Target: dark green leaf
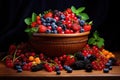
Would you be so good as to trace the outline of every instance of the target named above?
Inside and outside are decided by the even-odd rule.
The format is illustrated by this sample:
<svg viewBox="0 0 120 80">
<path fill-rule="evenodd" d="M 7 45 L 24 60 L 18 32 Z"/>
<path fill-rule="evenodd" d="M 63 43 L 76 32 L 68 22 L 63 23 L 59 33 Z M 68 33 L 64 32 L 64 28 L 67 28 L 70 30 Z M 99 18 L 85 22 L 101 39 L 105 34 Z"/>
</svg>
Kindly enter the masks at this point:
<svg viewBox="0 0 120 80">
<path fill-rule="evenodd" d="M 25 18 L 24 21 L 27 25 L 31 25 L 31 21 L 32 23 L 31 18 Z"/>
<path fill-rule="evenodd" d="M 86 20 L 85 21 L 89 19 L 89 16 L 85 13 L 79 13 L 79 14 L 82 18 L 82 20 Z"/>
<path fill-rule="evenodd" d="M 88 40 L 88 44 L 93 44 L 95 42 L 95 38 L 91 38 Z"/>
<path fill-rule="evenodd" d="M 32 15 L 32 22 L 35 22 L 36 20 L 37 14 L 33 12 Z"/>
<path fill-rule="evenodd" d="M 73 6 L 71 6 L 71 9 L 73 13 L 76 13 L 76 8 Z"/>
<path fill-rule="evenodd" d="M 96 43 L 99 49 L 100 48 L 105 45 L 104 44 L 103 42 L 102 42 L 98 42 Z"/>
<path fill-rule="evenodd" d="M 85 9 L 85 7 L 81 7 L 77 9 L 76 12 L 77 13 L 82 13 Z"/>
<path fill-rule="evenodd" d="M 31 28 L 27 28 L 26 27 L 25 32 L 30 32 L 31 30 Z"/>
<path fill-rule="evenodd" d="M 94 42 L 93 45 L 97 45 L 97 42 Z"/>
<path fill-rule="evenodd" d="M 93 35 L 93 37 L 97 40 L 99 37 L 98 32 L 96 30 Z"/>
</svg>

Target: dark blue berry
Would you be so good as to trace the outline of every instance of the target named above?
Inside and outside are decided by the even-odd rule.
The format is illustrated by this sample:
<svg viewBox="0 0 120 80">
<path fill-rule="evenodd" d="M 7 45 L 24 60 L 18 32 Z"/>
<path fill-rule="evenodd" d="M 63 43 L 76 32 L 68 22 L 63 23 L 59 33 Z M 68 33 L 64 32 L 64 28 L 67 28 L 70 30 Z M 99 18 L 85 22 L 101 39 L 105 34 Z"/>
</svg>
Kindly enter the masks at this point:
<svg viewBox="0 0 120 80">
<path fill-rule="evenodd" d="M 22 72 L 24 70 L 20 69 L 17 69 L 17 72 Z"/>
<path fill-rule="evenodd" d="M 105 66 L 105 67 L 109 68 L 110 67 L 110 63 L 106 63 Z"/>
<path fill-rule="evenodd" d="M 104 68 L 103 71 L 104 73 L 108 73 L 109 72 L 109 68 Z"/>
<path fill-rule="evenodd" d="M 51 22 L 52 20 L 52 18 L 48 17 L 46 18 L 46 22 Z"/>
<path fill-rule="evenodd" d="M 72 68 L 68 68 L 67 71 L 67 73 L 72 73 L 73 69 L 72 71 Z"/>
<path fill-rule="evenodd" d="M 112 70 L 112 66 L 109 66 L 109 70 Z"/>
<path fill-rule="evenodd" d="M 59 75 L 62 73 L 60 71 L 56 71 L 56 74 Z"/>
<path fill-rule="evenodd" d="M 56 66 L 55 69 L 55 71 L 59 71 L 60 70 L 59 66 Z"/>
<path fill-rule="evenodd" d="M 46 29 L 46 33 L 51 33 L 52 31 L 48 29 L 47 31 Z"/>
<path fill-rule="evenodd" d="M 84 26 L 85 22 L 84 20 L 80 20 L 79 22 L 81 26 Z"/>
<path fill-rule="evenodd" d="M 16 65 L 16 69 L 21 69 L 23 68 L 19 65 Z"/>
</svg>

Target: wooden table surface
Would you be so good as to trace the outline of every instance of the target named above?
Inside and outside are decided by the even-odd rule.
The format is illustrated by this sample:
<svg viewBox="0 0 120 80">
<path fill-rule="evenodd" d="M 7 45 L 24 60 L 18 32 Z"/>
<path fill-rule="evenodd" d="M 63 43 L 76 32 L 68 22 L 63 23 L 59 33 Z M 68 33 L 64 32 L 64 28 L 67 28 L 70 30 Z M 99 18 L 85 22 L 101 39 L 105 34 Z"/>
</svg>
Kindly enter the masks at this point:
<svg viewBox="0 0 120 80">
<path fill-rule="evenodd" d="M 44 70 L 35 72 L 25 71 L 24 71 L 20 73 L 16 72 L 17 71 L 10 68 L 7 68 L 4 63 L 0 62 L 0 80 L 9 80 L 7 79 L 13 80 L 11 79 L 16 80 L 16 79 L 19 80 L 34 80 L 32 79 L 37 80 L 49 80 L 47 79 L 52 80 L 67 80 L 65 79 L 69 80 L 67 79 L 72 80 L 79 80 L 77 79 L 81 80 L 79 79 L 90 80 L 88 79 L 93 80 L 120 80 L 120 66 L 113 66 L 113 69 L 108 73 L 103 73 L 103 71 L 98 71 L 86 72 L 83 70 L 73 70 L 73 72 L 71 73 L 67 73 L 67 72 L 63 70 L 62 72 L 61 70 L 61 75 L 56 75 L 56 72 L 48 72 Z M 116 54 L 115 52 L 116 57 L 119 58 L 120 58 L 120 54 L 118 53 Z"/>
</svg>

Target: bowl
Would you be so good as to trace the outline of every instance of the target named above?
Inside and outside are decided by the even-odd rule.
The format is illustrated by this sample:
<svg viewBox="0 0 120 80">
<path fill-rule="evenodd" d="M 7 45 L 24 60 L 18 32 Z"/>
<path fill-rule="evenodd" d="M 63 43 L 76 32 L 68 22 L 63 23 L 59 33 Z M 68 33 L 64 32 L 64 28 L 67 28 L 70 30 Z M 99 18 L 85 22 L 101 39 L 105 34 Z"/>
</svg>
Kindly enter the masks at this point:
<svg viewBox="0 0 120 80">
<path fill-rule="evenodd" d="M 86 44 L 88 39 L 88 36 L 90 32 L 88 32 L 90 31 L 81 33 L 67 34 L 54 34 L 38 33 L 33 33 L 32 38 L 30 40 L 30 44 L 31 46 L 35 51 L 44 53 L 46 56 L 51 57 L 58 57 L 63 55 L 64 54 L 73 54 L 79 51 L 81 51 Z"/>
</svg>

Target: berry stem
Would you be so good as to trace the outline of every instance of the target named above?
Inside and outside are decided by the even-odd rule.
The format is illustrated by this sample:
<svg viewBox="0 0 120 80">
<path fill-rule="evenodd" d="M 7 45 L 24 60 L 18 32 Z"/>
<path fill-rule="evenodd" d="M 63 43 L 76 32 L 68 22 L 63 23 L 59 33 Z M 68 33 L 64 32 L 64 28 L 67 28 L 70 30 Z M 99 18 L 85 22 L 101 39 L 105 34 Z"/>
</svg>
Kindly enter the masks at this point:
<svg viewBox="0 0 120 80">
<path fill-rule="evenodd" d="M 18 45 L 14 53 L 13 58 L 13 62 L 15 60 L 16 54 L 18 47 Z"/>
</svg>

